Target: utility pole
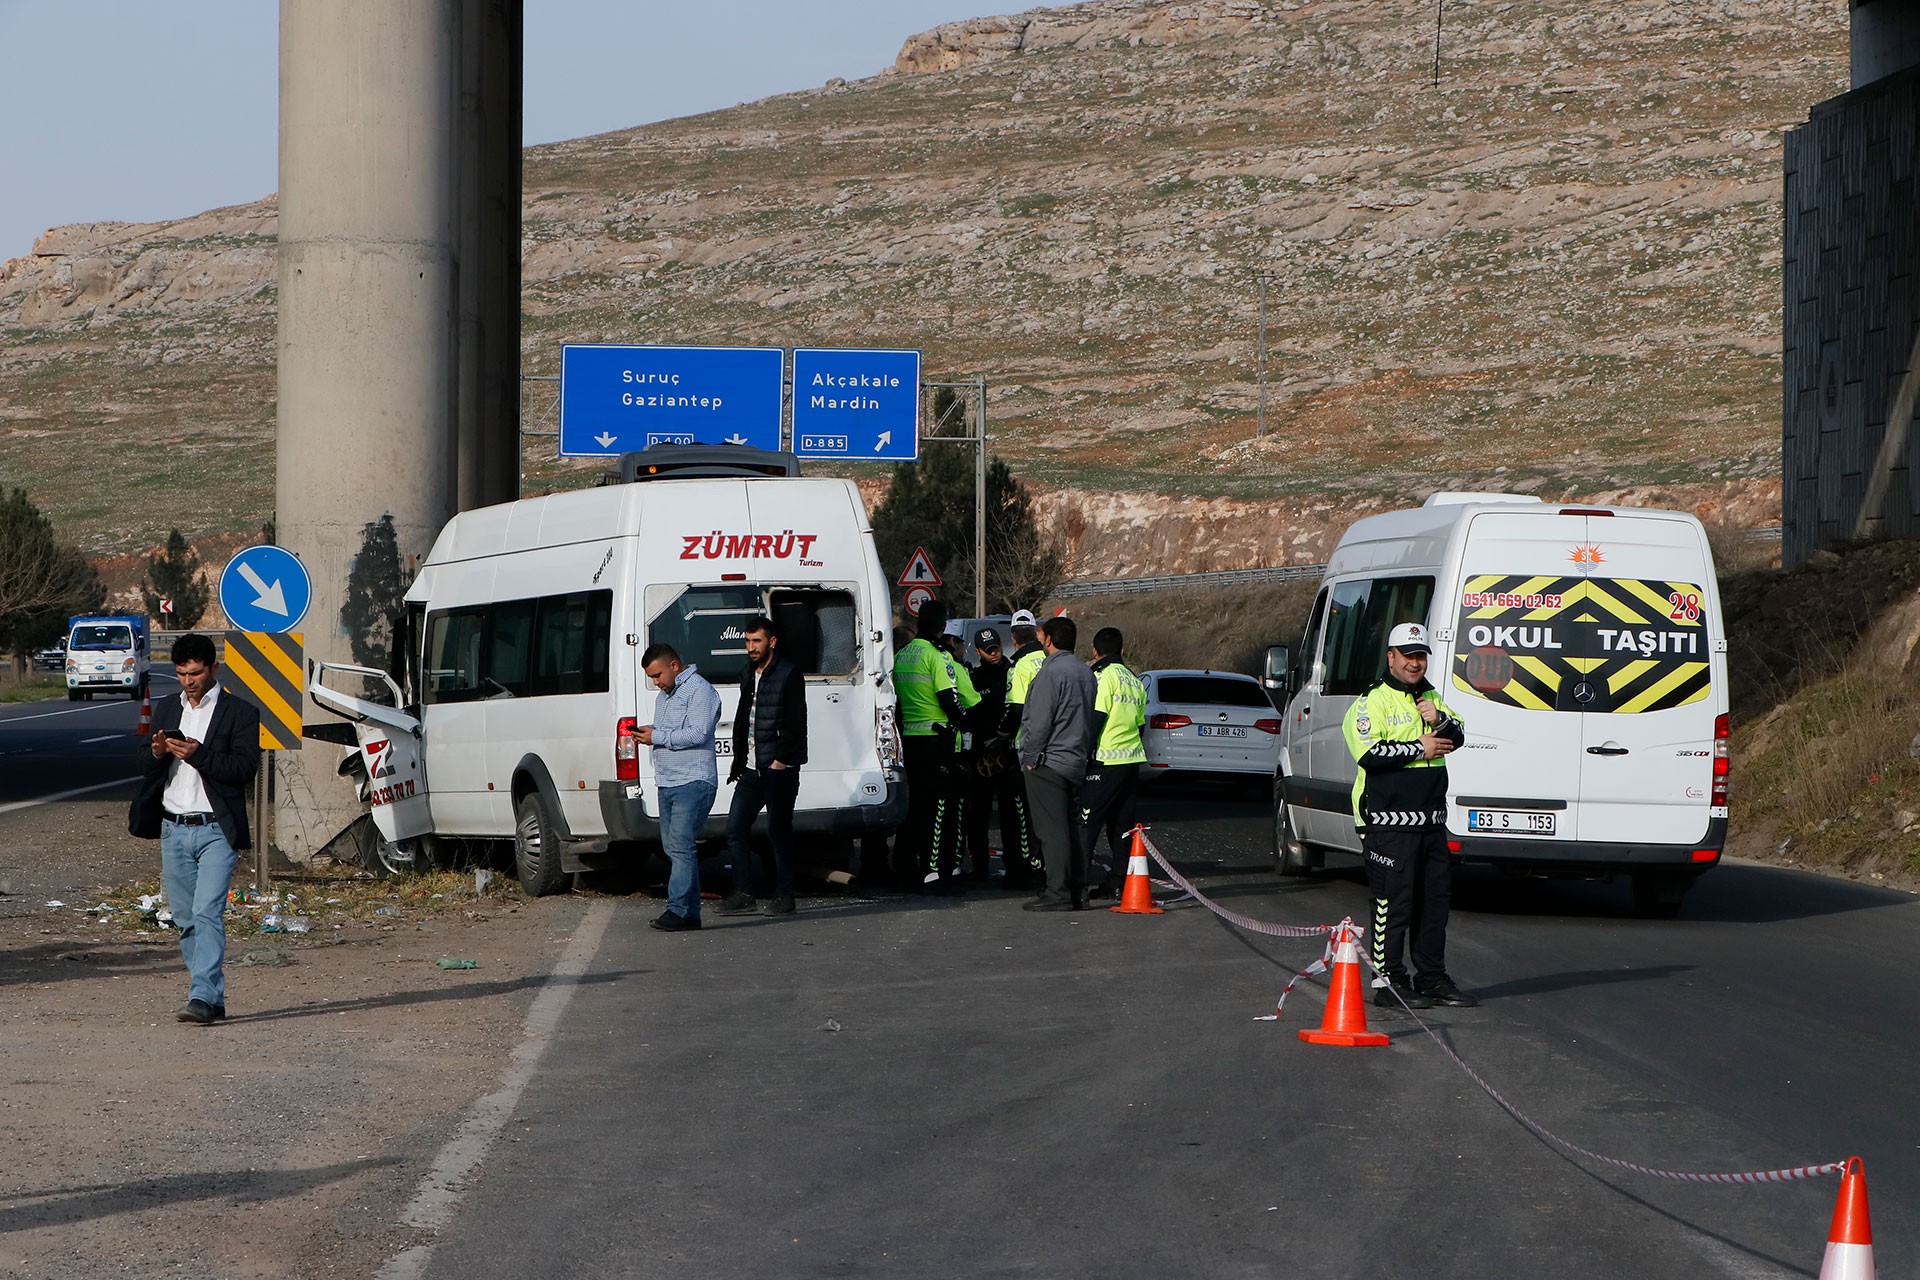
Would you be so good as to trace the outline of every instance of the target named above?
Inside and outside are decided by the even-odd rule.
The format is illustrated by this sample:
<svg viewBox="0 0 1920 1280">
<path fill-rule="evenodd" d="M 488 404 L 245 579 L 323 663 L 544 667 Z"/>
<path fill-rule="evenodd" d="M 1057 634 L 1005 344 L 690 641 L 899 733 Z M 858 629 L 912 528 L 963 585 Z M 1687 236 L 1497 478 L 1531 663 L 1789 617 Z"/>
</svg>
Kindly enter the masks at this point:
<svg viewBox="0 0 1920 1280">
<path fill-rule="evenodd" d="M 963 382 L 931 382 L 922 384 L 926 390 L 937 391 L 943 389 L 970 393 L 975 424 L 970 434 L 957 436 L 939 434 L 946 420 L 935 421 L 931 431 L 922 437 L 922 446 L 932 443 L 945 442 L 962 444 L 971 443 L 976 447 L 975 482 L 975 515 L 974 616 L 985 615 L 986 549 L 986 484 L 988 451 L 987 406 L 987 378 L 977 374 L 973 379 Z"/>
<path fill-rule="evenodd" d="M 1267 399 L 1267 290 L 1270 277 L 1266 272 L 1257 274 L 1259 293 L 1258 347 L 1257 355 L 1258 367 L 1258 401 L 1256 439 L 1264 438 L 1266 421 Z"/>
</svg>

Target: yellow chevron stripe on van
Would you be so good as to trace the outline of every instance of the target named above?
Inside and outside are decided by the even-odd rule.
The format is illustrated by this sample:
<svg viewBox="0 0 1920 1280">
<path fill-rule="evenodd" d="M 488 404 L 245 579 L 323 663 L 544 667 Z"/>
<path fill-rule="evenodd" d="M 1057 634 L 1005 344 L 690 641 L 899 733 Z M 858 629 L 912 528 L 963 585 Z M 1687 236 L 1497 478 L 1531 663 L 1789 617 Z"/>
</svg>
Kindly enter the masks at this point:
<svg viewBox="0 0 1920 1280">
<path fill-rule="evenodd" d="M 1629 605 L 1619 600 L 1594 582 L 1589 581 L 1583 585 L 1586 598 L 1625 622 L 1632 623 L 1641 623 L 1647 620 L 1644 616 Z"/>
<path fill-rule="evenodd" d="M 1629 713 L 1647 710 L 1669 692 L 1697 676 L 1706 669 L 1706 663 L 1689 663 L 1683 664 L 1646 690 L 1630 699 L 1615 710 Z M 1704 685 L 1701 690 L 1687 701 L 1697 701 L 1706 696 L 1707 689 Z"/>
<path fill-rule="evenodd" d="M 1659 665 L 1651 660 L 1641 659 L 1626 663 L 1622 668 L 1608 677 L 1609 690 L 1616 693 L 1639 679 L 1647 672 Z"/>
</svg>

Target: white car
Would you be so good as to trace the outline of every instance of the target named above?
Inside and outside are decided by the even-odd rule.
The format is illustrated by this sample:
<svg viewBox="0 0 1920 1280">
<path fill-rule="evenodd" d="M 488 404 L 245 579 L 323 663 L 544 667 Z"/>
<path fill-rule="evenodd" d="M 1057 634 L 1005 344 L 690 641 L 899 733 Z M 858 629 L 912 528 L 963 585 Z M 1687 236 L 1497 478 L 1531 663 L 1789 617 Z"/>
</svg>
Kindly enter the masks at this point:
<svg viewBox="0 0 1920 1280">
<path fill-rule="evenodd" d="M 1142 736 L 1148 763 L 1140 778 L 1143 783 L 1171 773 L 1244 775 L 1267 787 L 1278 770 L 1282 721 L 1260 682 L 1249 675 L 1205 670 L 1155 670 L 1140 674 L 1146 693 L 1146 726 Z"/>
</svg>

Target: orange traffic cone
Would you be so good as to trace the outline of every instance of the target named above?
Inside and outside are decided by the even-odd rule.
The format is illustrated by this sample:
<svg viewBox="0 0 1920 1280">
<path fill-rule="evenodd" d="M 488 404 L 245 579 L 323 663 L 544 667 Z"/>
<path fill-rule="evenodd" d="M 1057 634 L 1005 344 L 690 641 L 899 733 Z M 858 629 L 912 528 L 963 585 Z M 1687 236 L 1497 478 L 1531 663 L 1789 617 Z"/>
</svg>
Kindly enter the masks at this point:
<svg viewBox="0 0 1920 1280">
<path fill-rule="evenodd" d="M 1377 1046 L 1390 1044 L 1390 1036 L 1368 1030 L 1362 991 L 1363 987 L 1355 927 L 1349 917 L 1338 926 L 1334 951 L 1333 971 L 1327 1005 L 1322 1024 L 1318 1029 L 1301 1029 L 1298 1033 L 1300 1039 L 1309 1043 L 1348 1046 Z"/>
<path fill-rule="evenodd" d="M 1154 905 L 1148 867 L 1148 860 L 1143 847 L 1143 828 L 1137 824 L 1133 830 L 1127 871 L 1119 905 L 1109 908 L 1110 912 L 1128 914 L 1164 914 L 1163 909 Z"/>
<path fill-rule="evenodd" d="M 142 737 L 149 736 L 152 724 L 151 705 L 150 698 L 143 698 L 141 710 L 135 731 L 135 736 Z"/>
<path fill-rule="evenodd" d="M 1819 1280 L 1874 1280 L 1875 1272 L 1871 1243 L 1871 1232 L 1863 1163 L 1859 1157 L 1852 1157 L 1846 1163 Z"/>
</svg>

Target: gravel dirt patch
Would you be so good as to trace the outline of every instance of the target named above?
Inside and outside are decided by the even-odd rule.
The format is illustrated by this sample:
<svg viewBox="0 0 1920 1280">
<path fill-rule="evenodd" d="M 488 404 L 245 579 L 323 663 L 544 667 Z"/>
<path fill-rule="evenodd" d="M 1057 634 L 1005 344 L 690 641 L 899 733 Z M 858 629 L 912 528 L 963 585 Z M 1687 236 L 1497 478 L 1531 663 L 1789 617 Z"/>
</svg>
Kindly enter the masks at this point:
<svg viewBox="0 0 1920 1280">
<path fill-rule="evenodd" d="M 318 912 L 314 934 L 229 937 L 227 1023 L 204 1029 L 173 1018 L 185 999 L 185 973 L 171 932 L 144 932 L 128 912 L 102 919 L 75 910 L 158 877 L 158 845 L 124 835 L 125 796 L 107 793 L 0 816 L 0 987 L 8 996 L 0 1024 L 0 1123 L 10 1151 L 0 1166 L 0 1275 L 27 1277 L 127 1276 L 278 1277 L 369 1275 L 412 1240 L 394 1221 L 467 1105 L 495 1086 L 533 997 L 584 911 L 582 898 L 525 899 L 511 892 L 449 904 L 398 900 L 400 914 L 332 923 Z M 476 959 L 473 970 L 442 970 L 441 957 Z M 240 964 L 246 954 L 280 963 Z M 325 902 L 303 886 L 302 900 Z"/>
</svg>

